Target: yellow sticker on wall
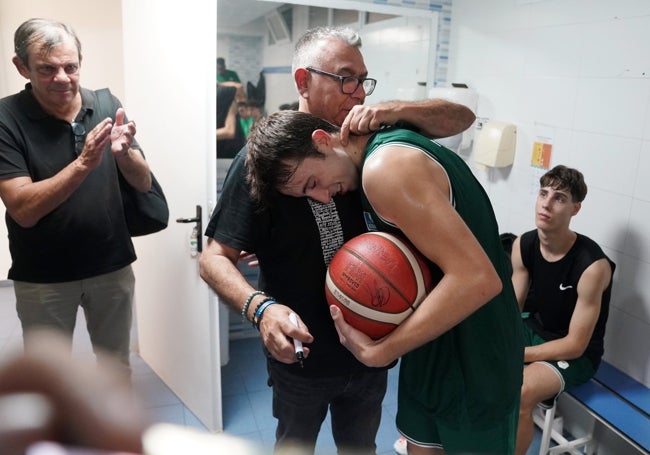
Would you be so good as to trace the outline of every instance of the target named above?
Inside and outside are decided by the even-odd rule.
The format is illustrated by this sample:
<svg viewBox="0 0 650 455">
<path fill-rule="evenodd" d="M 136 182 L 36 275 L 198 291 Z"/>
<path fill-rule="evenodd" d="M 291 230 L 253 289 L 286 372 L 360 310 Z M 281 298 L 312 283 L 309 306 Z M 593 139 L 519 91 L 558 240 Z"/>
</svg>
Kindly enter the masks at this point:
<svg viewBox="0 0 650 455">
<path fill-rule="evenodd" d="M 534 142 L 533 147 L 531 159 L 531 165 L 537 167 L 545 169 L 549 169 L 550 167 L 552 152 L 552 144 L 543 142 Z"/>
</svg>

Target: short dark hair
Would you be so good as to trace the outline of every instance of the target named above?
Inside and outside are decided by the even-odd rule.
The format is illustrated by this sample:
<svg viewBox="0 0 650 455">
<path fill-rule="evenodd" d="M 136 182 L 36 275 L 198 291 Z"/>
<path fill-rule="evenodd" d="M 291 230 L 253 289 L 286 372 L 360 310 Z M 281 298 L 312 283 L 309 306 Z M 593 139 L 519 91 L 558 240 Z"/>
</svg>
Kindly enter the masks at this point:
<svg viewBox="0 0 650 455">
<path fill-rule="evenodd" d="M 312 141 L 312 134 L 316 129 L 321 129 L 329 133 L 339 132 L 339 127 L 305 112 L 289 110 L 283 110 L 275 113 L 259 121 L 248 137 L 248 149 L 246 158 L 247 180 L 251 197 L 255 202 L 262 206 L 270 204 L 270 196 L 289 181 L 295 172 L 298 165 L 307 157 L 315 157 L 324 158 L 323 154 L 317 150 Z"/>
<path fill-rule="evenodd" d="M 546 173 L 540 178 L 540 188 L 546 187 L 550 187 L 556 190 L 567 190 L 571 195 L 573 202 L 582 202 L 586 197 L 588 189 L 582 173 L 578 170 L 561 165 L 557 165 Z"/>
<path fill-rule="evenodd" d="M 30 46 L 35 43 L 42 44 L 39 50 L 47 54 L 52 48 L 61 43 L 67 38 L 71 38 L 75 43 L 78 53 L 79 60 L 81 60 L 81 42 L 72 28 L 64 23 L 52 20 L 33 18 L 22 23 L 16 30 L 14 34 L 14 50 L 17 57 L 28 67 Z"/>
</svg>

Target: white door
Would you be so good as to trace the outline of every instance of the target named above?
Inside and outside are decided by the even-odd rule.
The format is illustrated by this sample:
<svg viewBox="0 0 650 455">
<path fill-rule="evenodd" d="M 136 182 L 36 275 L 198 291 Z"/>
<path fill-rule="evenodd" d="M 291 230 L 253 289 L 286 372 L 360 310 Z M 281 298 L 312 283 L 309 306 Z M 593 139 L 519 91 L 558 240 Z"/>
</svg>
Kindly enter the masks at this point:
<svg viewBox="0 0 650 455">
<path fill-rule="evenodd" d="M 129 117 L 136 121 L 138 138 L 154 173 L 164 188 L 170 208 L 170 223 L 167 229 L 157 234 L 135 239 L 138 258 L 134 265 L 137 280 L 135 305 L 138 347 L 141 356 L 193 413 L 212 431 L 222 431 L 218 305 L 212 293 L 199 276 L 198 257 L 190 255 L 189 238 L 194 223 L 178 224 L 176 218 L 195 218 L 195 206 L 200 205 L 203 210 L 203 231 L 216 195 L 215 128 L 216 2 L 201 0 L 187 0 L 183 2 L 162 2 L 155 0 L 123 0 L 123 19 L 125 67 L 125 104 Z"/>
</svg>

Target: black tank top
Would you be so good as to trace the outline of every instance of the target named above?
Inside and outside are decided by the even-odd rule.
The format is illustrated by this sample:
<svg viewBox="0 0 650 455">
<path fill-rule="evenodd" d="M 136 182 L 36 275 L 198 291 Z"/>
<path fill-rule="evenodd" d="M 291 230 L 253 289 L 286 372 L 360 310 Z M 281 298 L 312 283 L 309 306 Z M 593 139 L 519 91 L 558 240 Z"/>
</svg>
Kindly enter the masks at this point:
<svg viewBox="0 0 650 455">
<path fill-rule="evenodd" d="M 607 257 L 598 244 L 584 235 L 578 234 L 575 243 L 563 258 L 554 262 L 547 262 L 541 254 L 540 243 L 537 229 L 521 235 L 520 245 L 522 260 L 530 275 L 531 283 L 524 310 L 531 313 L 531 317 L 526 320 L 533 330 L 547 341 L 562 338 L 567 335 L 570 323 L 577 301 L 577 285 L 584 271 L 596 261 L 604 258 L 609 261 L 613 273 L 616 265 Z M 612 285 L 612 279 L 602 296 L 600 314 L 589 344 L 584 354 L 597 369 L 604 351 L 604 337 Z"/>
</svg>

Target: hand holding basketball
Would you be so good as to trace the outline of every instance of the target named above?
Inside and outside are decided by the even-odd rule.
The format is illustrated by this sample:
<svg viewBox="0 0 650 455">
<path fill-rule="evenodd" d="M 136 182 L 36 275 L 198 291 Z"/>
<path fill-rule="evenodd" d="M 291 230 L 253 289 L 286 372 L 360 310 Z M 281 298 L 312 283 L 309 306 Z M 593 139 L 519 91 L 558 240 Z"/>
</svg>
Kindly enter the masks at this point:
<svg viewBox="0 0 650 455">
<path fill-rule="evenodd" d="M 381 341 L 374 340 L 364 333 L 347 323 L 340 308 L 336 305 L 330 305 L 330 313 L 334 322 L 339 338 L 340 343 L 350 351 L 355 357 L 358 360 L 365 365 L 371 367 L 382 367 L 390 364 L 393 359 L 389 359 L 387 362 L 379 361 L 375 356 L 376 352 L 372 348 Z"/>
<path fill-rule="evenodd" d="M 382 232 L 370 232 L 358 236 L 346 242 L 334 256 L 328 268 L 326 279 L 326 296 L 329 304 L 337 306 L 341 311 L 347 323 L 375 340 L 388 334 L 412 314 L 431 289 L 432 283 L 431 275 L 425 259 L 406 239 Z"/>
</svg>

